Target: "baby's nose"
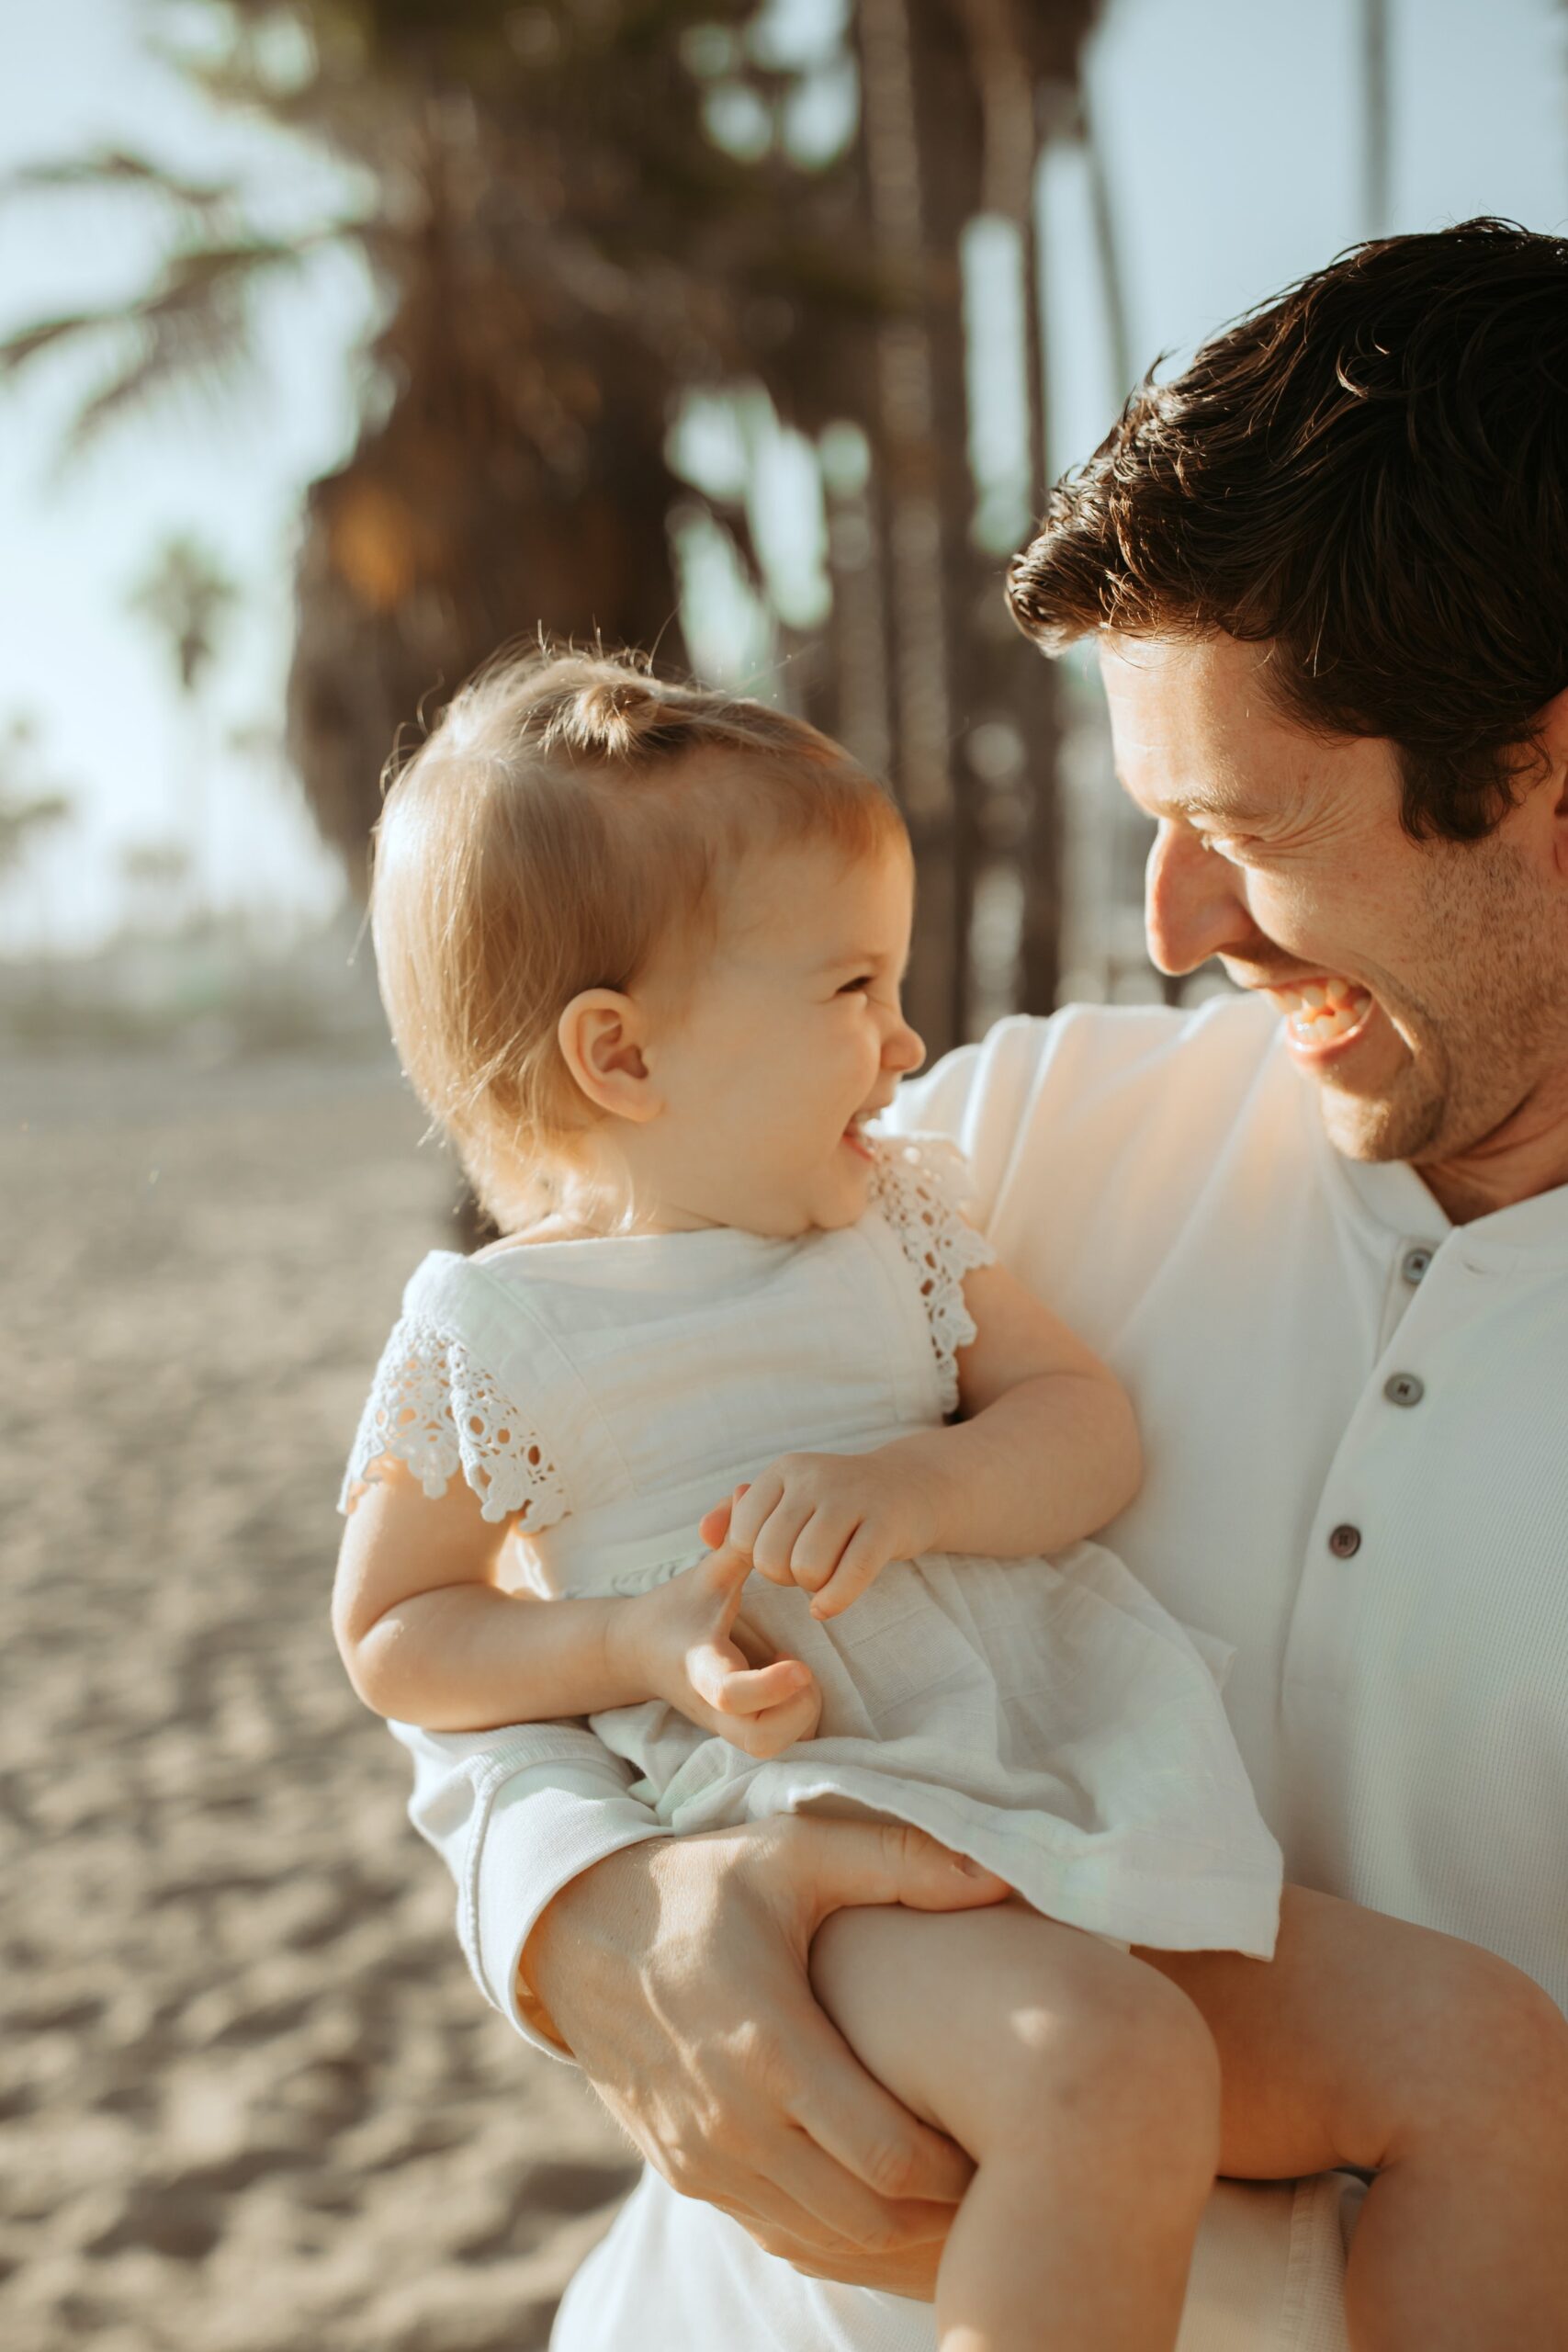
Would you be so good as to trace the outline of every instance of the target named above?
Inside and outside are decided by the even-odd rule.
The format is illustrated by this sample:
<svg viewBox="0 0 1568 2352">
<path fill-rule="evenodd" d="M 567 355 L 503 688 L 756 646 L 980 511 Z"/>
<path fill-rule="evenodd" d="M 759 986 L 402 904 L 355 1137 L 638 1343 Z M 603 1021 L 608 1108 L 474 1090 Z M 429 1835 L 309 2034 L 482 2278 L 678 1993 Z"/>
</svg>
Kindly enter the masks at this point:
<svg viewBox="0 0 1568 2352">
<path fill-rule="evenodd" d="M 906 1074 L 919 1069 L 925 1058 L 925 1046 L 922 1039 L 908 1023 L 902 1023 L 885 1043 L 883 1059 L 886 1067 L 901 1074 Z"/>
</svg>

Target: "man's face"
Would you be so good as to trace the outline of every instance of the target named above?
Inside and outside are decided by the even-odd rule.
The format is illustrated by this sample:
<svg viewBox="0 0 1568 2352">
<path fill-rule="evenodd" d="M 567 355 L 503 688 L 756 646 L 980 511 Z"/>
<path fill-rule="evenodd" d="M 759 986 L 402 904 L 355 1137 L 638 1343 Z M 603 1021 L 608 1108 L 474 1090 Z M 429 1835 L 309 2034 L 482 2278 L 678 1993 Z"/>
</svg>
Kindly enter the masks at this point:
<svg viewBox="0 0 1568 2352">
<path fill-rule="evenodd" d="M 1292 1055 L 1319 1087 L 1327 1133 L 1340 1152 L 1365 1160 L 1409 1159 L 1427 1169 L 1509 1150 L 1524 1132 L 1568 1121 L 1568 910 L 1557 778 L 1534 787 L 1482 842 L 1413 842 L 1399 824 L 1400 778 L 1393 745 L 1383 739 L 1321 740 L 1279 716 L 1265 690 L 1268 650 L 1220 636 L 1195 643 L 1105 635 L 1100 644 L 1119 775 L 1131 797 L 1159 823 L 1145 878 L 1149 953 L 1161 970 L 1185 973 L 1215 955 L 1239 987 L 1267 991 L 1282 1013 Z"/>
</svg>

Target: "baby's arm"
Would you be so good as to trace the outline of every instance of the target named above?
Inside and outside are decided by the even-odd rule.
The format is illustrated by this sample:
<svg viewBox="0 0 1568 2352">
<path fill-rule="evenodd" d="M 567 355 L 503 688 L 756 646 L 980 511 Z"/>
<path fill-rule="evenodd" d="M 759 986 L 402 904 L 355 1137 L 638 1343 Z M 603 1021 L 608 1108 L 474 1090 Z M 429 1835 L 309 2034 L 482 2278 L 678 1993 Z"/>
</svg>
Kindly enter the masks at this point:
<svg viewBox="0 0 1568 2352">
<path fill-rule="evenodd" d="M 976 1340 L 958 1352 L 960 1421 L 899 1442 L 913 1462 L 928 1461 L 939 1480 L 943 1534 L 937 1548 L 971 1550 L 1008 1556 L 1060 1550 L 1102 1526 L 1134 1499 L 1142 1479 L 1142 1449 L 1130 1397 L 1114 1374 L 1041 1300 L 998 1263 L 972 1271 L 964 1283 L 964 1301 L 976 1328 Z"/>
<path fill-rule="evenodd" d="M 866 1455 L 797 1454 L 783 1457 L 734 1501 L 728 1539 L 774 1582 L 798 1584 L 815 1592 L 814 1614 L 836 1615 L 892 1560 L 925 1551 L 978 1552 L 1006 1557 L 1061 1550 L 1102 1525 L 1132 1499 L 1141 1480 L 1141 1450 L 1131 1404 L 1116 1377 L 1051 1311 L 1000 1265 L 972 1271 L 963 1287 L 977 1336 L 957 1357 L 961 1421 L 904 1438 Z M 721 1522 L 709 1519 L 704 1529 L 712 1540 Z"/>
<path fill-rule="evenodd" d="M 462 1731 L 585 1714 L 657 1698 L 750 1753 L 771 1755 L 814 1730 L 819 1702 L 813 1678 L 800 1662 L 783 1658 L 753 1669 L 729 1637 L 746 1567 L 733 1552 L 714 1555 L 649 1592 L 631 1598 L 541 1600 L 502 1590 L 495 1580 L 498 1555 L 509 1528 L 484 1521 L 479 1497 L 459 1478 L 433 1500 L 401 1463 L 385 1456 L 352 1507 L 339 1557 L 332 1615 L 339 1647 L 355 1690 L 376 1713 L 434 1731 Z"/>
</svg>

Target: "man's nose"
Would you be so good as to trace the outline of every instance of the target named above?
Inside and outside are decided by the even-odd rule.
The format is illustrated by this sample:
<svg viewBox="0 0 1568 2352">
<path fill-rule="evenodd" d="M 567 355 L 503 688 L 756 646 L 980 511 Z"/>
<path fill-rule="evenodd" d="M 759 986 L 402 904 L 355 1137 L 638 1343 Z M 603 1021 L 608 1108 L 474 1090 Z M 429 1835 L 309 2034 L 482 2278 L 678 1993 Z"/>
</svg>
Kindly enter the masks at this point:
<svg viewBox="0 0 1568 2352">
<path fill-rule="evenodd" d="M 1173 975 L 1190 972 L 1219 952 L 1233 950 L 1258 934 L 1246 900 L 1244 876 L 1222 856 L 1204 848 L 1192 833 L 1175 824 L 1161 821 L 1147 859 L 1145 892 L 1145 933 L 1150 958 L 1160 971 Z"/>
</svg>

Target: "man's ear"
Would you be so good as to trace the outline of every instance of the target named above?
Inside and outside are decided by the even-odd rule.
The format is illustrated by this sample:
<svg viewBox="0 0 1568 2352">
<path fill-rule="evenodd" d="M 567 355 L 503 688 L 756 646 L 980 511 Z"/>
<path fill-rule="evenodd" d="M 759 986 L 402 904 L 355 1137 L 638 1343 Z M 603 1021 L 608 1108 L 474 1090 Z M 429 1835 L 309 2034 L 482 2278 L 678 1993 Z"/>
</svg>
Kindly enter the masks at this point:
<svg viewBox="0 0 1568 2352">
<path fill-rule="evenodd" d="M 663 1107 L 662 1098 L 654 1088 L 643 1057 L 644 1014 L 635 1000 L 618 991 L 594 988 L 579 993 L 565 1009 L 558 1024 L 558 1039 L 562 1056 L 576 1084 L 589 1102 L 609 1114 L 642 1124 L 655 1117 Z"/>
<path fill-rule="evenodd" d="M 1545 771 L 1540 780 L 1542 821 L 1550 828 L 1550 853 L 1562 879 L 1568 884 L 1568 686 L 1543 707 L 1537 719 L 1534 738 L 1542 757 Z"/>
</svg>

